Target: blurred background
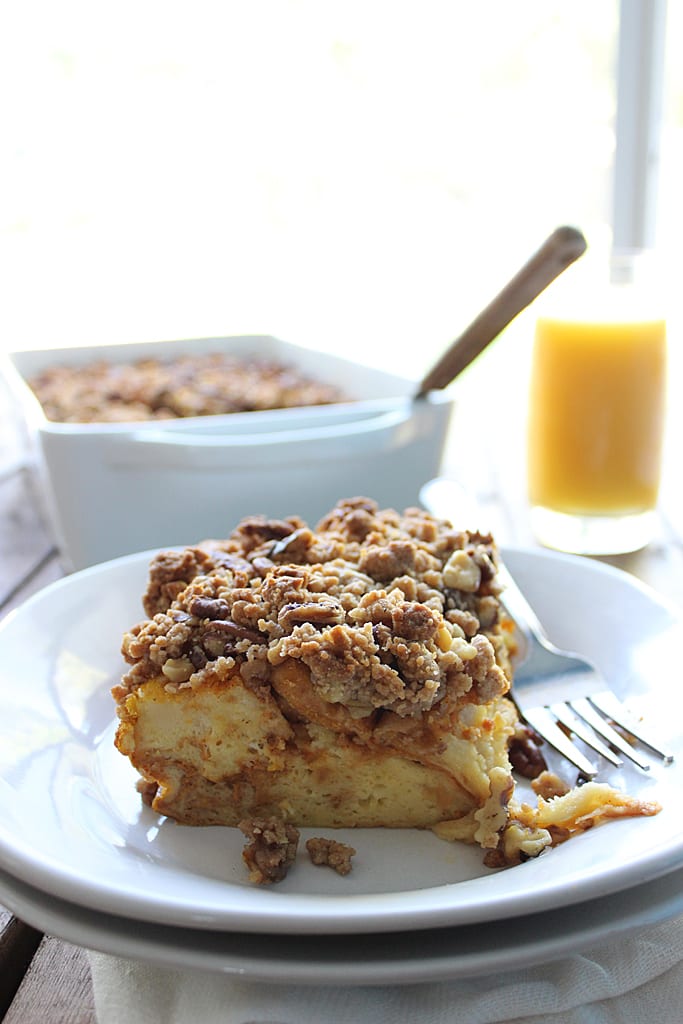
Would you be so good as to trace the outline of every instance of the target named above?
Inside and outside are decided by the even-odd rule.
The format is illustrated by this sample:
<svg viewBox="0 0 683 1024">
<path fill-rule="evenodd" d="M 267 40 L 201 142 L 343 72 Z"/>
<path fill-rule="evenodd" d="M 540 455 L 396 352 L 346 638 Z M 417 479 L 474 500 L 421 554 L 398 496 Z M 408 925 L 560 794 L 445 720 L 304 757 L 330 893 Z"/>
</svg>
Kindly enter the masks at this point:
<svg viewBox="0 0 683 1024">
<path fill-rule="evenodd" d="M 0 281 L 0 349 L 147 340 L 262 331 L 418 376 L 559 223 L 576 224 L 588 238 L 590 258 L 605 261 L 614 242 L 654 249 L 667 282 L 679 263 L 680 183 L 683 179 L 683 5 L 659 0 L 528 0 L 522 5 L 496 0 L 476 4 L 447 0 L 192 0 L 120 0 L 116 4 L 77 0 L 25 0 L 2 6 L 0 30 Z M 525 386 L 532 314 L 523 314 L 469 373 L 475 385 L 500 374 L 520 392 Z"/>
</svg>

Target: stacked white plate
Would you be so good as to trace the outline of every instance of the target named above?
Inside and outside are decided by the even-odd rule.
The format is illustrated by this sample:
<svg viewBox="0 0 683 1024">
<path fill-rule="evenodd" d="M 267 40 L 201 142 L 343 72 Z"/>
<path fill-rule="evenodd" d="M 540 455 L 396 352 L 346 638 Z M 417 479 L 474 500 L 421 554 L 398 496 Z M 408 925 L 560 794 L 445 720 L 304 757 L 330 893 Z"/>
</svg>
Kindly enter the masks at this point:
<svg viewBox="0 0 683 1024">
<path fill-rule="evenodd" d="M 596 828 L 518 867 L 495 871 L 483 867 L 481 850 L 440 841 L 430 833 L 413 830 L 356 830 L 336 835 L 357 849 L 349 877 L 312 865 L 303 853 L 284 882 L 267 888 L 250 885 L 241 857 L 244 839 L 237 829 L 181 827 L 144 807 L 135 789 L 135 772 L 112 745 L 116 724 L 110 688 L 123 671 L 119 647 L 122 633 L 140 618 L 149 553 L 127 556 L 72 575 L 42 591 L 6 619 L 0 630 L 0 681 L 3 709 L 0 721 L 0 901 L 33 926 L 89 948 L 178 967 L 196 966 L 263 980 L 348 984 L 399 983 L 470 976 L 540 962 L 683 911 L 683 835 L 679 807 L 683 779 L 682 686 L 675 667 L 683 639 L 682 615 L 629 576 L 601 564 L 567 556 L 509 550 L 503 556 L 558 643 L 591 656 L 629 706 L 659 730 L 675 755 L 668 767 L 654 760 L 649 773 L 632 766 L 601 771 L 601 778 L 641 798 L 660 802 L 663 810 L 655 817 L 619 820 Z"/>
</svg>

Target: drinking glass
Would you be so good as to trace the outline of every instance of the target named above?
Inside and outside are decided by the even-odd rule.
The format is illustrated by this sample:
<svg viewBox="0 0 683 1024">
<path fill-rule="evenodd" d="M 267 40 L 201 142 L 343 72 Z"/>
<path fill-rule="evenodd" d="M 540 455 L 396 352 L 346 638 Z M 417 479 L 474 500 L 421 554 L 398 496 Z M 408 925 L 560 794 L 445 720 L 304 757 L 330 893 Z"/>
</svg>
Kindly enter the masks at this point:
<svg viewBox="0 0 683 1024">
<path fill-rule="evenodd" d="M 571 310 L 541 315 L 537 318 L 532 363 L 528 432 L 528 491 L 533 529 L 539 542 L 552 548 L 582 554 L 605 555 L 635 551 L 649 542 L 655 529 L 664 432 L 666 381 L 666 322 L 660 310 L 653 310 L 632 284 L 617 284 L 605 289 L 588 304 L 576 302 Z"/>
</svg>

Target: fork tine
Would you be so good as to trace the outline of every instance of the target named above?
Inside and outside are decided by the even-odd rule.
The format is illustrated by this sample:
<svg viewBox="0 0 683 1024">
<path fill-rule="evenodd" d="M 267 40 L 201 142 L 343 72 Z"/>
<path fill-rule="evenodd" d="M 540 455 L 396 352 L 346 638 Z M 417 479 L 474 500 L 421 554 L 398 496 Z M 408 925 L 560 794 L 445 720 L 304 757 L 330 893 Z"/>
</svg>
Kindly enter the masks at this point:
<svg viewBox="0 0 683 1024">
<path fill-rule="evenodd" d="M 660 746 L 641 726 L 611 691 L 604 691 L 599 693 L 591 694 L 589 699 L 606 717 L 625 730 L 637 740 L 642 743 L 660 757 L 664 764 L 671 764 L 674 760 L 673 755 Z"/>
<path fill-rule="evenodd" d="M 597 774 L 597 769 L 582 753 L 569 738 L 559 727 L 552 713 L 547 707 L 540 706 L 532 709 L 524 709 L 523 716 L 528 724 L 544 739 L 554 747 L 588 779 L 594 778 Z"/>
<path fill-rule="evenodd" d="M 650 769 L 650 764 L 621 736 L 605 721 L 587 698 L 580 698 L 570 702 L 571 708 L 613 746 L 641 768 L 646 771 Z"/>
<path fill-rule="evenodd" d="M 651 765 L 609 722 L 621 728 L 636 742 L 641 742 L 666 764 L 673 762 L 673 756 L 642 731 L 638 722 L 629 719 L 617 697 L 608 690 L 598 668 L 582 656 L 560 648 L 550 641 L 535 613 L 505 566 L 499 564 L 498 574 L 504 589 L 503 600 L 526 643 L 521 649 L 521 657 L 515 667 L 513 687 L 522 716 L 546 739 L 588 778 L 595 777 L 597 771 L 571 741 L 571 734 L 618 768 L 624 763 L 614 753 L 618 751 L 646 772 Z M 563 694 L 564 701 L 556 703 L 555 694 Z M 598 737 L 606 741 L 609 747 L 605 746 Z"/>
<path fill-rule="evenodd" d="M 551 704 L 550 709 L 557 719 L 585 743 L 616 767 L 620 767 L 624 762 L 610 748 L 600 740 L 595 731 L 591 729 L 575 714 L 566 702 Z"/>
</svg>

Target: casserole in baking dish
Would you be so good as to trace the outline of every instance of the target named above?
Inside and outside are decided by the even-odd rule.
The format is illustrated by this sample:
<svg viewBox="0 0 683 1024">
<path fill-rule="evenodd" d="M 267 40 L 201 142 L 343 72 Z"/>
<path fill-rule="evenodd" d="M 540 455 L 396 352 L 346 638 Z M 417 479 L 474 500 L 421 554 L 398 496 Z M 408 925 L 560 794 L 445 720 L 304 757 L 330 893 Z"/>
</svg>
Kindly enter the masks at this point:
<svg viewBox="0 0 683 1024">
<path fill-rule="evenodd" d="M 126 553 L 158 546 L 183 544 L 195 536 L 223 536 L 226 526 L 257 509 L 271 516 L 285 516 L 297 509 L 313 523 L 331 506 L 339 493 L 370 493 L 384 506 L 402 507 L 417 502 L 419 487 L 439 471 L 452 408 L 450 396 L 438 392 L 414 401 L 415 381 L 326 353 L 293 345 L 270 336 L 237 336 L 109 346 L 36 350 L 11 353 L 6 362 L 6 377 L 23 411 L 28 445 L 45 510 L 67 569 L 79 569 Z M 168 360 L 178 355 L 223 352 L 284 363 L 324 384 L 335 386 L 348 400 L 329 404 L 235 413 L 137 421 L 66 423 L 49 420 L 28 383 L 49 366 L 86 366 L 100 360 L 122 364 L 150 358 Z"/>
</svg>

